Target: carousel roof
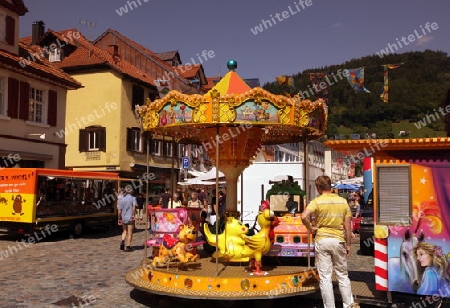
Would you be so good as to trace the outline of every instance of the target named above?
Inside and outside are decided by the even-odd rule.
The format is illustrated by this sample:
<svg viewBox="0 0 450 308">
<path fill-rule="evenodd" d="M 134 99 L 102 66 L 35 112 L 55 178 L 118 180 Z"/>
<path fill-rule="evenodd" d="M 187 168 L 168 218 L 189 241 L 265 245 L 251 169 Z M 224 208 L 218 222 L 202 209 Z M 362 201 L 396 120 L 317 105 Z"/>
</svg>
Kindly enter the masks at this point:
<svg viewBox="0 0 450 308">
<path fill-rule="evenodd" d="M 216 157 L 220 156 L 221 165 L 238 166 L 244 168 L 250 164 L 260 150 L 263 144 L 278 144 L 317 139 L 323 135 L 326 129 L 327 113 L 327 107 L 325 101 L 321 99 L 314 101 L 301 99 L 300 96 L 294 97 L 273 94 L 259 87 L 251 88 L 243 81 L 235 71 L 237 66 L 235 61 L 229 61 L 227 66 L 230 70 L 213 88 L 204 95 L 196 94 L 187 95 L 175 90 L 170 91 L 165 97 L 152 101 L 147 101 L 146 105 L 135 108 L 141 117 L 144 131 L 149 131 L 154 134 L 173 137 L 176 142 L 201 145 L 201 150 L 206 152 L 211 159 L 212 163 L 216 164 Z"/>
<path fill-rule="evenodd" d="M 152 101 L 148 100 L 144 106 L 137 107 L 137 111 L 143 120 L 143 130 L 173 137 L 180 142 L 201 144 L 205 140 L 209 140 L 212 135 L 205 133 L 205 129 L 221 127 L 226 128 L 234 127 L 241 132 L 245 130 L 263 130 L 259 137 L 262 144 L 277 144 L 302 141 L 305 137 L 308 141 L 322 137 L 326 129 L 327 117 L 327 105 L 321 98 L 315 101 L 303 100 L 300 96 L 292 97 L 273 94 L 259 87 L 251 88 L 240 77 L 235 71 L 237 65 L 235 61 L 229 61 L 228 66 L 230 70 L 213 88 L 204 95 L 194 94 L 187 95 L 175 90 L 170 91 L 165 97 Z"/>
</svg>

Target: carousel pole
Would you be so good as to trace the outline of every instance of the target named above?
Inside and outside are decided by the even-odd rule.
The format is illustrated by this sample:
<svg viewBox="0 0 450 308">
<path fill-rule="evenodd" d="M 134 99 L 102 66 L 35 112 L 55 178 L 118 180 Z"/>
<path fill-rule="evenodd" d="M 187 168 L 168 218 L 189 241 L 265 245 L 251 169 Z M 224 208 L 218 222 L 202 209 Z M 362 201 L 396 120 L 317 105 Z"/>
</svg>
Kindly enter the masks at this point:
<svg viewBox="0 0 450 308">
<path fill-rule="evenodd" d="M 219 242 L 218 238 L 219 234 L 219 221 L 221 218 L 219 215 L 219 149 L 220 145 L 219 141 L 220 141 L 219 137 L 220 130 L 219 125 L 217 125 L 216 130 L 216 147 L 217 145 L 216 154 L 216 163 L 215 161 L 216 169 L 216 188 L 215 195 L 216 193 L 215 199 L 216 207 L 215 212 L 216 210 L 216 220 L 215 222 L 216 226 L 215 230 L 216 242 L 217 244 Z M 220 275 L 219 274 L 219 270 L 218 266 L 219 256 L 218 245 L 216 245 L 216 253 L 215 251 L 216 257 L 216 276 Z"/>
<path fill-rule="evenodd" d="M 173 195 L 176 190 L 177 189 L 173 189 L 175 188 L 173 187 L 177 185 L 175 184 L 174 186 L 174 159 L 175 159 L 174 152 L 175 143 L 174 141 L 174 137 L 172 137 L 171 146 L 172 152 L 171 169 L 171 177 L 170 181 L 172 189 L 171 194 L 172 197 L 171 198 L 173 201 Z M 179 196 L 179 200 L 181 200 L 182 196 Z M 175 181 L 176 184 L 177 182 L 178 181 Z"/>
<path fill-rule="evenodd" d="M 305 209 L 307 205 L 308 205 L 310 196 L 309 191 L 309 167 L 308 146 L 308 141 L 307 134 L 306 132 L 302 135 L 304 135 L 303 144 L 304 150 L 303 148 L 304 154 L 304 171 L 303 169 L 304 177 L 304 189 L 306 194 L 305 197 Z M 311 266 L 311 258 L 310 254 L 311 250 L 311 234 L 309 230 L 308 231 L 307 237 L 308 243 L 307 249 L 308 259 L 307 257 L 308 268 L 312 267 Z"/>
<path fill-rule="evenodd" d="M 244 174 L 242 171 L 241 176 L 241 190 L 240 188 L 241 192 L 241 199 L 240 210 L 241 208 L 240 219 L 242 223 L 243 221 L 244 212 L 243 191 L 244 187 L 243 182 L 243 178 Z"/>
<path fill-rule="evenodd" d="M 149 193 L 149 163 L 150 141 L 150 132 L 147 132 L 146 137 L 146 176 L 145 180 L 146 186 L 146 193 L 144 209 L 144 215 L 145 231 L 144 260 L 143 260 L 145 263 L 148 257 L 148 248 L 147 243 L 149 234 L 148 229 L 148 215 Z"/>
</svg>

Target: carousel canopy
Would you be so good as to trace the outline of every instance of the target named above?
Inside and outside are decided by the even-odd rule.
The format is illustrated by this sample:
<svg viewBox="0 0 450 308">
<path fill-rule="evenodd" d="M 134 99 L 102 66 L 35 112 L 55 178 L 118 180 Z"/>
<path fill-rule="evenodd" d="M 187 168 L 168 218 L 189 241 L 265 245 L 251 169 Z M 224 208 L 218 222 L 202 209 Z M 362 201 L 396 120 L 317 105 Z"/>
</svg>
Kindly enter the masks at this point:
<svg viewBox="0 0 450 308">
<path fill-rule="evenodd" d="M 144 106 L 137 107 L 137 111 L 142 118 L 143 129 L 160 135 L 171 136 L 178 142 L 202 145 L 214 164 L 216 151 L 220 151 L 221 164 L 233 164 L 237 166 L 248 166 L 263 144 L 279 144 L 316 139 L 322 136 L 326 130 L 327 116 L 327 106 L 322 99 L 314 101 L 308 100 L 302 100 L 300 96 L 292 97 L 273 94 L 259 87 L 251 88 L 243 81 L 235 71 L 236 67 L 236 61 L 228 61 L 228 67 L 230 71 L 205 95 L 194 94 L 188 95 L 175 90 L 169 92 L 165 97 L 152 101 L 148 100 Z"/>
</svg>

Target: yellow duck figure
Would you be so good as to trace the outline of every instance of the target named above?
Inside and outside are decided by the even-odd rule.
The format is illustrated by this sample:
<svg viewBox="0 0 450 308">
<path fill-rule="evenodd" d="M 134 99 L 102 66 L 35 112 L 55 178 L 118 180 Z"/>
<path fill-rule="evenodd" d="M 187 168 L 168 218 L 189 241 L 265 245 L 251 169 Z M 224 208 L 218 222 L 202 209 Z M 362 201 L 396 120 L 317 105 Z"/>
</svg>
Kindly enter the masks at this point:
<svg viewBox="0 0 450 308">
<path fill-rule="evenodd" d="M 213 255 L 214 258 L 223 258 L 230 262 L 246 262 L 250 259 L 247 257 L 242 255 L 242 251 L 243 251 L 245 247 L 244 235 L 248 232 L 248 228 L 239 220 L 238 220 L 233 217 L 227 217 L 226 219 L 224 232 L 218 235 L 216 243 L 216 234 L 212 234 L 207 224 L 204 224 L 204 232 L 208 243 L 213 246 L 217 247 L 218 251 L 218 256 L 215 252 Z M 246 249 L 248 250 L 248 246 Z"/>
<path fill-rule="evenodd" d="M 240 221 L 232 217 L 227 217 L 224 232 L 218 235 L 218 239 L 216 243 L 216 235 L 211 233 L 207 225 L 204 226 L 205 235 L 209 244 L 218 248 L 219 255 L 213 254 L 213 257 L 225 258 L 229 262 L 245 262 L 250 261 L 250 268 L 253 275 L 265 275 L 266 273 L 261 270 L 261 262 L 262 256 L 270 250 L 272 243 L 271 232 L 274 226 L 278 224 L 278 220 L 272 211 L 269 209 L 268 202 L 262 204 L 261 209 L 257 217 L 257 221 L 260 227 L 260 231 L 252 236 L 247 236 L 248 228 Z"/>
</svg>

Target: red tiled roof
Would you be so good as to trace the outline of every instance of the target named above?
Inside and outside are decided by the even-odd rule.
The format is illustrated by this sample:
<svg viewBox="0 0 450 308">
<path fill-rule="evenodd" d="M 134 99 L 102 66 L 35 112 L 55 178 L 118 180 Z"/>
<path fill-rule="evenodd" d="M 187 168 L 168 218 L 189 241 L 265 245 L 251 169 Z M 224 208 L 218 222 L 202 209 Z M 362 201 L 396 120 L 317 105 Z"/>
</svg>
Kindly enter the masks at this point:
<svg viewBox="0 0 450 308">
<path fill-rule="evenodd" d="M 178 55 L 179 55 L 178 51 L 169 51 L 167 52 L 155 53 L 160 59 L 164 61 L 171 60 Z"/>
<path fill-rule="evenodd" d="M 221 76 L 216 76 L 218 77 L 210 77 L 206 78 L 207 80 L 207 84 L 202 86 L 204 87 L 203 88 L 208 91 L 208 90 L 212 89 L 217 82 L 221 79 Z"/>
<path fill-rule="evenodd" d="M 69 36 L 69 32 L 73 30 L 60 31 L 62 32 L 60 33 L 59 33 L 51 29 L 48 29 L 43 35 L 43 36 L 38 39 L 37 45 L 41 45 L 41 42 L 45 41 L 48 37 L 53 36 L 57 38 L 60 42 L 61 44 L 65 44 L 65 45 L 69 44 L 75 46 L 74 41 L 71 37 L 75 34 L 71 33 Z M 29 46 L 32 44 L 32 36 L 28 36 L 20 39 L 21 42 Z"/>
<path fill-rule="evenodd" d="M 73 33 L 78 32 L 80 37 L 76 38 L 72 36 L 71 37 L 70 43 L 77 46 L 76 50 L 66 57 L 60 62 L 54 62 L 55 65 L 65 70 L 70 69 L 70 70 L 102 65 L 108 66 L 118 72 L 140 81 L 149 85 L 156 86 L 154 79 L 147 75 L 137 68 L 128 62 L 112 55 L 107 51 L 97 47 L 84 37 L 78 30 L 73 28 L 57 32 L 49 30 L 52 33 L 57 33 L 59 36 L 54 35 L 60 39 L 67 39 L 69 31 Z"/>
<path fill-rule="evenodd" d="M 4 50 L 0 49 L 0 66 L 5 68 L 33 78 L 42 79 L 55 84 L 66 87 L 68 89 L 77 89 L 83 86 L 79 82 L 54 65 L 43 57 L 39 59 L 36 55 L 34 60 L 30 55 L 40 54 L 27 46 L 19 42 L 19 51 L 21 55 L 27 55 L 26 58 L 16 55 Z"/>
<path fill-rule="evenodd" d="M 95 40 L 94 40 L 93 44 L 94 44 L 101 39 L 101 38 L 109 33 L 113 34 L 113 35 L 127 44 L 134 49 L 135 49 L 145 54 L 149 57 L 157 64 L 163 67 L 163 68 L 176 74 L 176 72 L 175 68 L 170 65 L 166 62 L 159 58 L 155 53 L 143 46 L 123 35 L 119 32 L 113 29 L 109 28 Z M 188 83 L 188 80 L 184 80 L 185 83 Z M 183 79 L 181 76 L 179 78 Z"/>
<path fill-rule="evenodd" d="M 178 66 L 174 68 L 180 76 L 181 76 L 187 79 L 195 78 L 201 67 L 201 64 L 197 64 L 193 65 L 184 65 Z"/>
</svg>

